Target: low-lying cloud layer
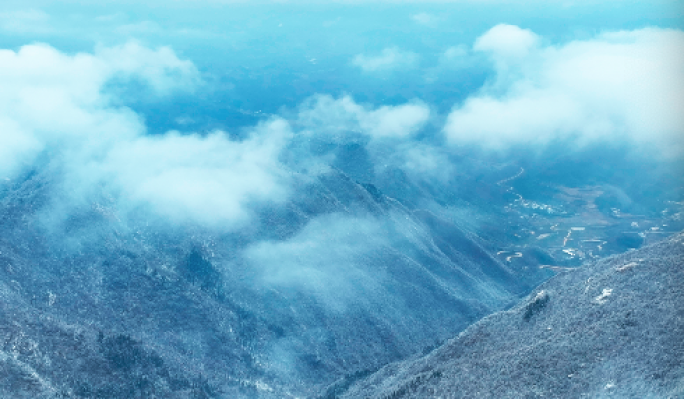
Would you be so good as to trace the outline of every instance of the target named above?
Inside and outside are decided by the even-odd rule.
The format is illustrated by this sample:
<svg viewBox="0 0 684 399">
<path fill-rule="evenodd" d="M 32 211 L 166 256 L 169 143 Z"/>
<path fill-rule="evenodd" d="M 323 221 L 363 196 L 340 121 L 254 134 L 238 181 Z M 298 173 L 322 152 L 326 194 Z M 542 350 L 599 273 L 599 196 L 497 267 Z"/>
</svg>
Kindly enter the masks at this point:
<svg viewBox="0 0 684 399">
<path fill-rule="evenodd" d="M 230 140 L 224 132 L 216 131 L 204 137 L 196 134 L 183 135 L 173 132 L 160 136 L 147 136 L 113 147 L 101 164 L 100 176 L 109 177 L 133 202 L 148 205 L 155 211 L 178 221 L 193 221 L 208 225 L 230 226 L 247 221 L 250 215 L 247 204 L 263 200 L 278 201 L 286 198 L 288 176 L 278 162 L 278 155 L 291 134 L 288 124 L 281 120 L 274 120 L 257 128 L 250 138 L 240 141 Z"/>
<path fill-rule="evenodd" d="M 126 140 L 144 133 L 144 127 L 137 115 L 126 108 L 113 106 L 108 95 L 101 90 L 107 82 L 114 78 L 124 79 L 139 78 L 145 81 L 153 92 L 168 94 L 174 90 L 191 88 L 199 77 L 192 63 L 178 59 L 170 48 L 148 49 L 133 42 L 119 47 L 98 49 L 94 54 L 84 54 L 66 55 L 49 46 L 41 44 L 24 46 L 16 52 L 9 50 L 0 50 L 0 84 L 3 88 L 0 98 L 0 139 L 4 144 L 0 149 L 0 174 L 12 174 L 22 165 L 29 164 L 38 153 L 45 149 L 56 150 L 65 147 L 90 146 L 105 142 L 111 143 Z"/>
<path fill-rule="evenodd" d="M 360 296 L 362 292 L 368 293 L 373 291 L 370 286 L 376 284 L 380 276 L 370 276 L 366 267 L 374 261 L 368 257 L 374 252 L 390 244 L 385 230 L 380 221 L 369 218 L 356 218 L 348 215 L 332 214 L 313 219 L 295 236 L 285 241 L 264 241 L 247 248 L 243 254 L 248 263 L 261 272 L 262 285 L 285 290 L 293 289 L 306 291 L 333 309 L 343 310 L 346 302 L 364 302 Z"/>
<path fill-rule="evenodd" d="M 322 133 L 333 136 L 343 135 L 352 132 L 363 134 L 375 139 L 392 138 L 407 138 L 414 134 L 424 127 L 430 116 L 430 109 L 426 104 L 417 101 L 410 103 L 394 106 L 383 106 L 376 108 L 356 103 L 349 95 L 336 99 L 330 96 L 323 95 L 312 98 L 301 107 L 297 119 L 298 124 L 312 132 L 318 134 Z"/>
<path fill-rule="evenodd" d="M 191 61 L 181 59 L 168 47 L 151 49 L 134 42 L 114 47 L 99 47 L 92 53 L 65 54 L 44 44 L 26 45 L 17 51 L 0 50 L 0 177 L 10 178 L 32 166 L 41 153 L 62 165 L 67 192 L 80 201 L 102 187 L 119 198 L 119 210 L 146 208 L 171 220 L 222 226 L 237 226 L 249 220 L 252 206 L 261 202 L 278 203 L 287 199 L 295 166 L 330 162 L 332 154 L 297 144 L 313 139 L 335 145 L 353 142 L 364 147 L 377 168 L 397 167 L 414 176 L 446 182 L 453 170 L 443 140 L 453 145 L 474 144 L 489 148 L 505 148 L 511 145 L 548 143 L 558 139 L 573 140 L 578 145 L 601 140 L 659 146 L 671 155 L 684 151 L 684 116 L 679 109 L 684 101 L 684 57 L 678 49 L 684 47 L 684 32 L 656 28 L 600 34 L 596 38 L 552 45 L 531 31 L 510 25 L 498 25 L 476 39 L 471 50 L 453 46 L 445 54 L 454 59 L 465 59 L 478 52 L 490 58 L 495 69 L 493 79 L 450 112 L 442 129 L 429 129 L 438 120 L 430 106 L 418 100 L 398 105 L 375 105 L 358 103 L 350 96 L 316 95 L 303 102 L 292 115 L 272 118 L 246 130 L 242 139 L 234 139 L 225 132 L 169 132 L 158 136 L 149 135 L 141 116 L 121 105 L 117 87 L 131 84 L 160 98 L 179 92 L 191 93 L 201 87 L 199 73 Z M 374 70 L 396 62 L 392 48 L 380 54 L 393 62 L 358 58 Z"/>
<path fill-rule="evenodd" d="M 127 84 L 131 79 L 144 84 L 154 95 L 167 96 L 178 90 L 192 90 L 199 81 L 199 75 L 192 62 L 179 59 L 171 49 L 164 47 L 153 50 L 133 42 L 122 46 L 97 49 L 94 54 L 66 55 L 46 45 L 23 46 L 18 52 L 0 50 L 0 77 L 3 91 L 0 97 L 0 173 L 9 178 L 31 165 L 38 155 L 47 151 L 63 172 L 66 191 L 75 197 L 66 200 L 84 201 L 96 189 L 104 188 L 118 196 L 120 209 L 143 206 L 178 221 L 192 221 L 210 224 L 232 224 L 245 221 L 248 213 L 246 204 L 264 199 L 277 200 L 285 197 L 285 180 L 277 161 L 279 153 L 291 133 L 285 121 L 275 119 L 255 127 L 248 138 L 238 141 L 219 131 L 207 135 L 170 133 L 149 137 L 139 116 L 128 108 L 113 105 L 119 100 L 106 89 L 108 84 Z"/>
<path fill-rule="evenodd" d="M 684 56 L 680 49 L 684 47 L 684 32 L 654 28 L 606 33 L 589 40 L 579 40 L 560 45 L 541 45 L 539 37 L 530 31 L 507 25 L 498 25 L 475 41 L 474 50 L 486 53 L 493 59 L 496 70 L 496 78 L 452 111 L 447 120 L 444 131 L 450 143 L 473 143 L 492 148 L 499 148 L 512 144 L 542 144 L 557 139 L 575 138 L 578 144 L 602 140 L 656 145 L 670 154 L 681 153 L 684 143 L 684 115 L 680 109 L 684 101 Z"/>
</svg>

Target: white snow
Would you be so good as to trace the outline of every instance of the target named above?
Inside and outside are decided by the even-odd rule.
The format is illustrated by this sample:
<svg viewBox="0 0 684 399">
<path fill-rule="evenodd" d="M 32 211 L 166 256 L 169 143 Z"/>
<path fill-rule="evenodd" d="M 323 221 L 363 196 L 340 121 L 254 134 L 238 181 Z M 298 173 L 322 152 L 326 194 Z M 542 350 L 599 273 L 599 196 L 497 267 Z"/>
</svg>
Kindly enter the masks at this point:
<svg viewBox="0 0 684 399">
<path fill-rule="evenodd" d="M 612 295 L 612 289 L 608 288 L 604 288 L 602 291 L 601 295 L 598 296 L 593 299 L 599 304 L 603 304 L 607 302 L 607 298 Z"/>
</svg>

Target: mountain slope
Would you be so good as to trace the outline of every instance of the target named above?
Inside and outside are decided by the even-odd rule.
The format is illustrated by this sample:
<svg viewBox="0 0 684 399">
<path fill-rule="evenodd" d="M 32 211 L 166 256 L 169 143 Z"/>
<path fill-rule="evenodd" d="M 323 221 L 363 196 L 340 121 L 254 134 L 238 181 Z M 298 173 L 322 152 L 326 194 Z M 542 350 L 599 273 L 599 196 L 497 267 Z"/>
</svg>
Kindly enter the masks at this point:
<svg viewBox="0 0 684 399">
<path fill-rule="evenodd" d="M 661 242 L 617 256 L 604 259 L 558 275 L 540 286 L 516 307 L 487 317 L 467 329 L 456 338 L 425 356 L 386 366 L 374 374 L 358 381 L 346 390 L 349 380 L 329 389 L 327 397 L 354 398 L 516 398 L 559 397 L 672 398 L 684 396 L 684 232 Z"/>
<path fill-rule="evenodd" d="M 349 373 L 377 368 L 445 340 L 483 316 L 508 305 L 550 272 L 542 271 L 522 276 L 495 258 L 480 240 L 448 221 L 424 211 L 413 211 L 369 185 L 361 185 L 336 170 L 299 183 L 288 203 L 256 209 L 255 223 L 232 231 L 218 231 L 196 225 L 172 225 L 141 210 L 130 213 L 119 212 L 116 200 L 104 195 L 67 209 L 57 207 L 59 175 L 48 169 L 5 191 L 0 206 L 0 280 L 3 315 L 0 321 L 0 366 L 13 376 L 0 389 L 16 397 L 151 397 L 288 397 L 305 395 Z"/>
</svg>

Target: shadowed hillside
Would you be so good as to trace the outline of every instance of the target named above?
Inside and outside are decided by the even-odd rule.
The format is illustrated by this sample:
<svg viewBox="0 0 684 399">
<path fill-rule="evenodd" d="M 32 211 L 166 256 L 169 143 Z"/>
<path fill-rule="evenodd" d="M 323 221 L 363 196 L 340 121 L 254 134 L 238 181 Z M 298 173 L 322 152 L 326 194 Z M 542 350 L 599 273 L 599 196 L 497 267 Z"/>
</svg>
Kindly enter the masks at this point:
<svg viewBox="0 0 684 399">
<path fill-rule="evenodd" d="M 363 186 L 337 170 L 300 183 L 288 204 L 259 208 L 258 222 L 233 232 L 188 225 L 170 225 L 141 211 L 124 217 L 107 197 L 71 210 L 65 217 L 52 213 L 56 206 L 50 199 L 54 171 L 48 169 L 7 190 L 0 206 L 0 285 L 2 289 L 1 364 L 6 376 L 0 388 L 13 396 L 86 398 L 161 397 L 283 397 L 299 395 L 357 370 L 376 369 L 443 341 L 485 315 L 507 306 L 551 271 L 517 273 L 492 255 L 483 242 L 454 224 L 425 211 L 412 211 L 370 185 Z"/>
<path fill-rule="evenodd" d="M 331 388 L 324 397 L 355 398 L 525 398 L 548 397 L 579 398 L 678 398 L 684 395 L 684 243 L 684 234 L 680 233 L 661 242 L 614 257 L 607 258 L 561 274 L 544 283 L 513 309 L 491 315 L 470 327 L 456 338 L 425 356 L 390 365 L 352 385 L 344 381 Z"/>
</svg>

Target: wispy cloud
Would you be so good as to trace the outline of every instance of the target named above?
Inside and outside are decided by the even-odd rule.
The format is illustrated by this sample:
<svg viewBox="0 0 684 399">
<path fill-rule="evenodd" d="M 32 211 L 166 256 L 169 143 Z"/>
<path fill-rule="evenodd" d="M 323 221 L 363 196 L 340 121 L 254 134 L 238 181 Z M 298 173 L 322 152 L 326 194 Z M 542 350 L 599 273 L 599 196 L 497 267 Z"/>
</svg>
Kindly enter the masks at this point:
<svg viewBox="0 0 684 399">
<path fill-rule="evenodd" d="M 381 172 L 383 168 L 390 166 L 402 170 L 417 180 L 424 181 L 433 179 L 443 183 L 447 182 L 454 172 L 454 166 L 445 153 L 443 148 L 425 143 L 417 142 L 406 142 L 391 148 L 389 154 L 384 154 L 381 152 L 376 156 L 378 159 L 376 170 Z"/>
<path fill-rule="evenodd" d="M 460 63 L 469 56 L 469 49 L 465 46 L 452 46 L 443 52 L 440 57 L 440 63 Z"/>
<path fill-rule="evenodd" d="M 258 203 L 260 199 L 277 200 L 285 196 L 285 178 L 279 175 L 278 154 L 290 134 L 289 124 L 279 119 L 255 127 L 247 139 L 233 140 L 221 131 L 206 135 L 170 133 L 149 137 L 141 118 L 130 110 L 118 106 L 105 86 L 114 79 L 124 84 L 129 77 L 141 80 L 156 95 L 167 96 L 177 90 L 192 90 L 199 80 L 197 71 L 191 62 L 179 59 L 170 48 L 149 49 L 136 43 L 129 43 L 121 46 L 98 48 L 94 53 L 64 54 L 46 45 L 23 46 L 18 52 L 0 50 L 0 81 L 4 90 L 0 94 L 0 173 L 10 177 L 32 162 L 39 153 L 48 150 L 63 173 L 67 196 L 60 201 L 79 203 L 88 200 L 95 190 L 105 190 L 117 197 L 117 206 L 121 211 L 141 207 L 176 221 L 191 221 L 210 225 L 219 224 L 228 227 L 242 223 L 249 217 L 248 203 Z"/>
<path fill-rule="evenodd" d="M 372 55 L 360 54 L 354 57 L 351 64 L 367 72 L 375 72 L 410 69 L 417 66 L 419 59 L 418 54 L 408 51 L 404 51 L 396 47 L 384 48 L 379 54 Z"/>
<path fill-rule="evenodd" d="M 321 95 L 308 100 L 301 108 L 298 117 L 298 124 L 317 134 L 326 134 L 337 137 L 351 132 L 366 135 L 374 139 L 393 138 L 406 138 L 416 133 L 423 127 L 430 117 L 430 108 L 425 104 L 418 101 L 395 106 L 383 106 L 375 108 L 357 103 L 349 96 L 345 96 L 338 99 L 325 95 Z"/>
<path fill-rule="evenodd" d="M 314 219 L 292 238 L 281 241 L 263 241 L 247 248 L 243 254 L 248 264 L 259 271 L 263 284 L 270 287 L 300 290 L 315 297 L 331 309 L 342 311 L 350 303 L 361 303 L 369 299 L 358 295 L 362 292 L 372 292 L 380 289 L 377 275 L 371 277 L 367 265 L 372 262 L 368 256 L 384 247 L 389 247 L 390 243 L 382 221 L 371 218 L 362 218 L 341 214 L 330 214 Z"/>
</svg>

